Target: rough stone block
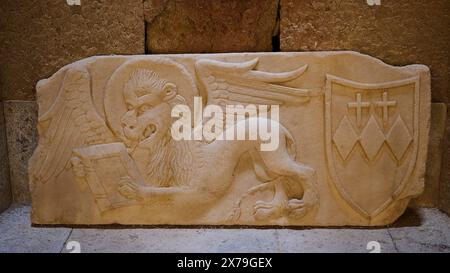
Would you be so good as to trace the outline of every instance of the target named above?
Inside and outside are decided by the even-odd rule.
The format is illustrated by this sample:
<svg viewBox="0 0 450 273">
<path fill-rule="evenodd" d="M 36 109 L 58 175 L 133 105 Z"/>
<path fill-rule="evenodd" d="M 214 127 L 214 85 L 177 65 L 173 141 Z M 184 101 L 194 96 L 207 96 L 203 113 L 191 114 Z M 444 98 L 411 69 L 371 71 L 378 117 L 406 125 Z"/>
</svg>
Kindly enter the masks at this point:
<svg viewBox="0 0 450 273">
<path fill-rule="evenodd" d="M 31 203 L 28 176 L 28 162 L 37 144 L 37 132 L 36 128 L 37 120 L 37 106 L 36 102 L 28 101 L 4 101 L 4 106 L 6 125 L 6 131 L 10 172 L 10 177 L 13 201 L 20 203 Z"/>
<path fill-rule="evenodd" d="M 447 114 L 447 105 L 443 103 L 431 103 L 431 122 L 427 161 L 426 168 L 425 184 L 424 193 L 418 198 L 414 202 L 415 205 L 429 207 L 439 207 L 440 180 L 441 170 L 443 153 L 444 153 L 443 147 L 444 147 L 443 142 L 446 128 Z"/>
<path fill-rule="evenodd" d="M 190 53 L 223 52 L 264 51 L 272 51 L 272 37 L 277 25 L 278 0 L 251 0 L 247 1 L 233 0 L 196 0 L 188 1 L 166 0 L 146 0 L 144 4 L 145 10 L 145 18 L 147 22 L 147 50 L 151 53 Z"/>
<path fill-rule="evenodd" d="M 439 196 L 439 208 L 445 212 L 450 215 L 450 169 L 449 165 L 450 157 L 450 148 L 444 151 L 442 162 L 443 161 L 441 173 L 440 193 Z M 450 145 L 450 112 L 448 109 L 450 108 L 450 104 L 447 104 L 447 127 L 446 131 L 445 142 L 448 148 Z"/>
<path fill-rule="evenodd" d="M 6 141 L 6 132 L 4 116 L 3 111 L 3 102 L 0 101 L 0 213 L 10 206 L 12 198 L 11 197 L 11 189 L 9 175 L 9 169 L 7 148 Z"/>
<path fill-rule="evenodd" d="M 430 75 L 428 67 L 421 65 L 398 67 L 387 65 L 372 57 L 352 52 L 318 52 L 314 53 L 256 53 L 93 57 L 65 66 L 52 76 L 38 83 L 37 90 L 39 108 L 39 143 L 30 161 L 29 171 L 33 206 L 32 222 L 40 224 L 164 224 L 257 225 L 373 226 L 390 224 L 403 213 L 411 198 L 417 197 L 423 191 L 430 122 Z"/>
</svg>

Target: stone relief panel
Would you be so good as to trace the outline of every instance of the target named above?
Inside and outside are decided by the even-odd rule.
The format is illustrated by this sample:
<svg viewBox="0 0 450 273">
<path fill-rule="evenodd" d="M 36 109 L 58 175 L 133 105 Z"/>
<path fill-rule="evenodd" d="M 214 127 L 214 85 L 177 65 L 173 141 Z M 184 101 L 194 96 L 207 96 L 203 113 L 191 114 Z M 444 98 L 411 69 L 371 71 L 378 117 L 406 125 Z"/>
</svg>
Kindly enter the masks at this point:
<svg viewBox="0 0 450 273">
<path fill-rule="evenodd" d="M 320 52 L 316 53 L 255 53 L 93 57 L 65 66 L 48 79 L 42 80 L 37 84 L 39 144 L 28 164 L 33 207 L 32 220 L 34 224 L 95 224 L 256 225 L 359 226 L 384 225 L 395 221 L 405 210 L 410 199 L 422 193 L 428 138 L 430 103 L 430 77 L 428 68 L 421 65 L 393 67 L 369 56 L 351 52 Z"/>
</svg>

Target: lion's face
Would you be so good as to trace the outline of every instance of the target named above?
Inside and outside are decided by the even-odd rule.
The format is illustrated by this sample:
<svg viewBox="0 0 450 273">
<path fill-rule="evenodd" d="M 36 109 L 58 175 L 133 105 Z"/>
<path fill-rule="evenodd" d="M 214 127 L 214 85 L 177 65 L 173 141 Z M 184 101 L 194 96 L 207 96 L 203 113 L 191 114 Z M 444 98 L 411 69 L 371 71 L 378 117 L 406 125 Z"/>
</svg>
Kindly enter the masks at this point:
<svg viewBox="0 0 450 273">
<path fill-rule="evenodd" d="M 170 103 L 177 95 L 177 86 L 164 79 L 160 78 L 158 74 L 150 70 L 139 69 L 130 74 L 130 80 L 124 85 L 124 97 L 128 110 L 123 116 L 121 120 L 126 145 L 133 150 L 137 147 L 146 148 L 151 148 L 155 145 L 162 139 L 169 129 L 171 119 L 170 115 L 171 111 Z"/>
<path fill-rule="evenodd" d="M 171 115 L 170 117 L 171 109 L 169 103 L 161 103 L 155 106 L 144 105 L 137 109 L 130 110 L 122 117 L 122 125 L 124 134 L 132 148 L 138 147 L 145 148 L 151 148 L 163 138 L 170 128 Z"/>
</svg>

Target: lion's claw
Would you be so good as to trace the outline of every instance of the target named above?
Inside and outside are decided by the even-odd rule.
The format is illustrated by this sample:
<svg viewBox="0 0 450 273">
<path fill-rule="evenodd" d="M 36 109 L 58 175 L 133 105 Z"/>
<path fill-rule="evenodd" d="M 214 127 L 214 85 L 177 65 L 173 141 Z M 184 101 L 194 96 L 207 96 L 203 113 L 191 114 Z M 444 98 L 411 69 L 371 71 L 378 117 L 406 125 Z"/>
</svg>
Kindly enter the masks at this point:
<svg viewBox="0 0 450 273">
<path fill-rule="evenodd" d="M 121 180 L 121 182 L 118 188 L 119 193 L 125 197 L 129 199 L 139 200 L 142 199 L 140 195 L 139 189 L 137 185 L 133 183 L 129 177 L 122 177 Z"/>
</svg>

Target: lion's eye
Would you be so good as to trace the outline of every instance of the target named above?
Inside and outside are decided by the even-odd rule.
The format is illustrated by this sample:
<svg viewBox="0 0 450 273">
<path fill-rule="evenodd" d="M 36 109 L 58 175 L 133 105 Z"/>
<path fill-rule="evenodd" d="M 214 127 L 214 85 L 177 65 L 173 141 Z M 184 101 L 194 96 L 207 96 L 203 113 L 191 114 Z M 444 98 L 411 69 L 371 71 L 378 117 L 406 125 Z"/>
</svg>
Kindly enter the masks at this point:
<svg viewBox="0 0 450 273">
<path fill-rule="evenodd" d="M 146 104 L 142 105 L 139 109 L 139 114 L 141 114 L 150 109 L 150 106 Z"/>
</svg>

